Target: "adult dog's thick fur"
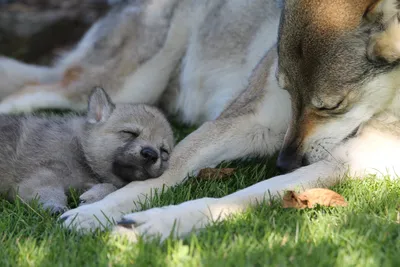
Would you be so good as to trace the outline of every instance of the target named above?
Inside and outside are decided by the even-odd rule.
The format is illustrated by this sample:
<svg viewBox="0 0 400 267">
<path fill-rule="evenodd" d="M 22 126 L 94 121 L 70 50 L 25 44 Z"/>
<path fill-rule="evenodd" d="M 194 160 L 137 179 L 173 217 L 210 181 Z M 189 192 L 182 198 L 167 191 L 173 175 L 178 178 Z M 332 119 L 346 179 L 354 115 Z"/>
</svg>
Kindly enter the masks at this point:
<svg viewBox="0 0 400 267">
<path fill-rule="evenodd" d="M 49 106 L 48 99 L 60 106 L 79 107 L 80 99 L 89 85 L 100 83 L 111 89 L 110 94 L 115 101 L 133 101 L 162 104 L 170 113 L 178 113 L 184 122 L 203 123 L 198 129 L 178 144 L 171 156 L 169 169 L 160 178 L 131 184 L 111 194 L 99 202 L 69 211 L 62 216 L 65 225 L 87 230 L 108 223 L 104 215 L 121 221 L 121 215 L 135 208 L 134 202 L 145 198 L 152 190 L 181 183 L 189 174 L 207 166 L 213 166 L 222 161 L 257 155 L 270 155 L 282 148 L 278 162 L 279 168 L 290 173 L 267 180 L 222 198 L 203 198 L 172 206 L 134 213 L 122 217 L 123 225 L 133 225 L 128 231 L 137 234 L 160 234 L 165 239 L 175 225 L 175 233 L 181 236 L 196 228 L 203 228 L 214 220 L 222 220 L 266 198 L 278 196 L 285 190 L 304 189 L 317 186 L 331 186 L 348 171 L 351 175 L 376 174 L 395 174 L 400 168 L 396 155 L 400 148 L 399 101 L 398 89 L 400 85 L 397 63 L 392 56 L 386 58 L 386 44 L 397 38 L 380 38 L 392 18 L 397 15 L 398 0 L 286 0 L 281 16 L 280 1 L 270 0 L 203 0 L 159 0 L 155 1 L 138 1 L 126 6 L 118 6 L 104 19 L 93 27 L 75 50 L 64 58 L 55 68 L 47 69 L 30 67 L 4 58 L 0 64 L 6 69 L 0 82 L 7 93 L 16 90 L 25 82 L 36 81 L 39 85 L 26 87 L 19 92 L 6 98 L 0 106 L 1 111 L 28 110 L 34 107 Z M 34 95 L 44 95 L 43 99 L 37 100 Z"/>
</svg>

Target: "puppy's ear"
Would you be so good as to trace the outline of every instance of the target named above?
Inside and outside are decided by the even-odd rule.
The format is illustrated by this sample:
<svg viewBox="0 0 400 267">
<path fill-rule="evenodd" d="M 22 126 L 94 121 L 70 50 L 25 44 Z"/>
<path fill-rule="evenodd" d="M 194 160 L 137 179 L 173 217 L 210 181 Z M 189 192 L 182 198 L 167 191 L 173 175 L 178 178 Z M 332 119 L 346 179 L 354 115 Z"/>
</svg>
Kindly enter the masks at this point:
<svg viewBox="0 0 400 267">
<path fill-rule="evenodd" d="M 110 116 L 115 108 L 115 106 L 106 92 L 102 88 L 98 87 L 97 87 L 93 89 L 89 98 L 88 104 L 87 121 L 90 123 L 96 123 L 105 122 Z"/>
</svg>

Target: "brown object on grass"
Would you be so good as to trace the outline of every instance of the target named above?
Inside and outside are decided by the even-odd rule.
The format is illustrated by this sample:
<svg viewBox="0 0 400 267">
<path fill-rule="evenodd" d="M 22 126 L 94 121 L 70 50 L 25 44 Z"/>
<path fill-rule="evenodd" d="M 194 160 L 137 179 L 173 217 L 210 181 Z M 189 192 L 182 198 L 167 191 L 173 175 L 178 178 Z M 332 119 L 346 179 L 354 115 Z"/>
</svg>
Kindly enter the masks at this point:
<svg viewBox="0 0 400 267">
<path fill-rule="evenodd" d="M 223 179 L 233 175 L 236 169 L 234 168 L 220 168 L 222 169 L 214 168 L 205 168 L 200 171 L 197 177 L 197 178 L 202 179 L 210 180 L 213 179 Z"/>
<path fill-rule="evenodd" d="M 298 208 L 296 209 L 312 208 L 318 205 L 330 207 L 343 206 L 347 206 L 347 203 L 344 197 L 333 191 L 328 189 L 317 188 L 315 189 L 311 189 L 304 192 L 300 194 L 298 194 L 293 191 L 288 191 L 285 195 L 283 199 L 283 207 L 286 208 Z"/>
</svg>

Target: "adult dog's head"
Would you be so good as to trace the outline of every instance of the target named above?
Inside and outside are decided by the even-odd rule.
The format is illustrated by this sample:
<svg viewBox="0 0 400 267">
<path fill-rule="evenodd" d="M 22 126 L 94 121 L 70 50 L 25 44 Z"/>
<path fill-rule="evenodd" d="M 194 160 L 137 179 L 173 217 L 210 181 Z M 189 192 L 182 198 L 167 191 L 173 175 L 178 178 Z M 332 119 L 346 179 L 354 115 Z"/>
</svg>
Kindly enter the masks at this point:
<svg viewBox="0 0 400 267">
<path fill-rule="evenodd" d="M 280 86 L 290 92 L 292 103 L 292 119 L 278 161 L 278 167 L 284 171 L 290 171 L 303 165 L 317 161 L 326 157 L 332 149 L 356 134 L 362 124 L 378 113 L 389 109 L 400 84 L 400 74 L 397 68 L 400 56 L 400 27 L 397 13 L 400 7 L 400 0 L 286 0 L 280 23 L 278 52 L 279 60 L 277 75 Z"/>
</svg>

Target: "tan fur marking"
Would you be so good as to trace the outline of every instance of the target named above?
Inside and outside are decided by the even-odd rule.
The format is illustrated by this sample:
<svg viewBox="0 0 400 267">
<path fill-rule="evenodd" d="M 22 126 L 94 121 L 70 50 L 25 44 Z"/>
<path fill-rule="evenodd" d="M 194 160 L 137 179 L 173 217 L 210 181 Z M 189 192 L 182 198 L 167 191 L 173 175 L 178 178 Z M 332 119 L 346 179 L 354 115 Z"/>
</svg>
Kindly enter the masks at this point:
<svg viewBox="0 0 400 267">
<path fill-rule="evenodd" d="M 61 85 L 62 87 L 66 87 L 75 81 L 79 79 L 83 71 L 82 67 L 76 66 L 68 69 L 64 72 L 64 76 L 62 82 L 61 80 Z"/>
<path fill-rule="evenodd" d="M 312 19 L 312 27 L 317 31 L 322 33 L 335 31 L 336 32 L 341 32 L 350 30 L 356 28 L 360 23 L 362 17 L 369 8 L 374 8 L 377 3 L 376 0 L 337 0 L 333 1 L 321 0 L 304 0 L 301 5 L 304 10 L 308 10 L 309 15 Z"/>
<path fill-rule="evenodd" d="M 312 135 L 318 123 L 317 124 L 318 115 L 313 112 L 310 110 L 306 110 L 303 116 L 297 120 L 292 120 L 290 125 L 288 135 L 288 139 L 284 141 L 286 142 L 284 143 L 289 144 L 295 142 L 298 149 L 303 149 L 302 146 L 304 142 L 308 137 L 308 136 Z"/>
<path fill-rule="evenodd" d="M 24 87 L 32 86 L 36 86 L 40 85 L 40 83 L 36 81 L 28 81 L 30 82 L 26 82 L 23 86 Z"/>
<path fill-rule="evenodd" d="M 300 137 L 301 135 L 303 141 L 305 139 L 313 133 L 317 125 L 317 115 L 311 111 L 310 110 L 306 110 L 304 114 L 303 121 L 302 119 L 299 135 Z"/>
</svg>

